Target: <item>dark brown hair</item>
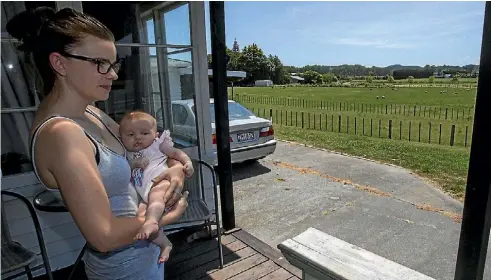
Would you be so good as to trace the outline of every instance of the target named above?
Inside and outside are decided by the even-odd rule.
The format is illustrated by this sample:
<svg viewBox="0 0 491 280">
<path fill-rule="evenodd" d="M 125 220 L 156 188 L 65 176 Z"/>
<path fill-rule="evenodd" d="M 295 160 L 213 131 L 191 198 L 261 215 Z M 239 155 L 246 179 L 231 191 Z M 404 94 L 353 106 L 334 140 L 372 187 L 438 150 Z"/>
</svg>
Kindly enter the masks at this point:
<svg viewBox="0 0 491 280">
<path fill-rule="evenodd" d="M 48 94 L 52 90 L 56 76 L 54 71 L 51 67 L 49 60 L 49 55 L 54 52 L 58 52 L 67 51 L 85 37 L 91 35 L 105 40 L 114 41 L 114 36 L 110 30 L 103 24 L 93 17 L 76 11 L 70 8 L 66 8 L 56 12 L 52 8 L 44 7 L 40 7 L 33 10 L 25 11 L 15 16 L 7 23 L 6 28 L 9 34 L 23 43 L 17 49 L 33 54 L 34 62 L 42 79 L 44 94 Z"/>
</svg>

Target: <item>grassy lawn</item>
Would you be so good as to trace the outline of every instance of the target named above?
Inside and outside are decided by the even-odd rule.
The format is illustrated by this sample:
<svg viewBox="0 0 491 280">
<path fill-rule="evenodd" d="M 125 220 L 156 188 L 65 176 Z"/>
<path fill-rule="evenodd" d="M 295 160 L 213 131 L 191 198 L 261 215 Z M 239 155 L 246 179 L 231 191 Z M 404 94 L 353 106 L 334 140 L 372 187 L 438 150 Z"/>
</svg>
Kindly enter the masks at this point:
<svg viewBox="0 0 491 280">
<path fill-rule="evenodd" d="M 276 137 L 283 140 L 287 140 L 345 153 L 356 156 L 360 156 L 386 163 L 394 164 L 411 170 L 421 176 L 429 179 L 440 188 L 457 199 L 462 200 L 464 195 L 467 175 L 469 155 L 469 149 L 428 144 L 367 137 L 329 132 L 322 131 L 308 130 L 285 126 L 275 125 L 275 131 Z"/>
<path fill-rule="evenodd" d="M 449 88 L 399 88 L 396 90 L 389 88 L 353 88 L 331 87 L 289 87 L 285 88 L 245 87 L 234 88 L 234 97 L 244 95 L 254 96 L 290 98 L 298 98 L 304 100 L 320 100 L 334 102 L 361 103 L 377 105 L 394 104 L 433 106 L 440 106 L 449 108 L 474 106 L 476 93 L 476 89 L 469 90 L 462 88 L 457 89 Z M 446 90 L 445 95 L 439 92 Z M 229 95 L 231 95 L 231 90 L 229 87 Z M 381 99 L 382 95 L 387 98 Z M 376 100 L 376 96 L 381 97 Z"/>
<path fill-rule="evenodd" d="M 234 98 L 258 115 L 269 119 L 271 110 L 276 133 L 279 139 L 288 140 L 393 164 L 407 168 L 419 175 L 429 179 L 443 190 L 458 199 L 462 199 L 465 191 L 473 122 L 473 107 L 475 103 L 476 89 L 456 88 L 413 87 L 409 88 L 372 88 L 310 87 L 265 88 L 264 87 L 234 88 Z M 455 127 L 453 146 L 450 146 L 451 130 Z M 390 130 L 392 139 L 388 139 Z"/>
</svg>

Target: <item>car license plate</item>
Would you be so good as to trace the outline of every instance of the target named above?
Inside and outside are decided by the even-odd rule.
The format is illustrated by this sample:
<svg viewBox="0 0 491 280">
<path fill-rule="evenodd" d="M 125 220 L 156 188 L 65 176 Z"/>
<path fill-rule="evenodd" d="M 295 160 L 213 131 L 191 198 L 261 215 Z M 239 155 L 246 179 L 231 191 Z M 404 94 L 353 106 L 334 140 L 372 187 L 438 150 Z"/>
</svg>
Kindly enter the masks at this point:
<svg viewBox="0 0 491 280">
<path fill-rule="evenodd" d="M 253 141 L 255 139 L 254 134 L 255 133 L 249 132 L 245 133 L 237 134 L 237 138 L 238 142 L 244 142 Z"/>
</svg>

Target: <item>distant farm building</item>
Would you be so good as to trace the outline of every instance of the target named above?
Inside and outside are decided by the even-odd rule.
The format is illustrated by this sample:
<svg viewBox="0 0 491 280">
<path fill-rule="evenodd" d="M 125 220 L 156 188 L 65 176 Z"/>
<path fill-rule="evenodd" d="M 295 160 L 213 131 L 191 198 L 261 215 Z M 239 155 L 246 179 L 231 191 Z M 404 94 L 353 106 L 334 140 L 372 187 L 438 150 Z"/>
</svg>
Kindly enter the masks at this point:
<svg viewBox="0 0 491 280">
<path fill-rule="evenodd" d="M 294 75 L 291 75 L 290 78 L 290 82 L 291 84 L 295 84 L 302 83 L 304 80 L 304 78 Z"/>
<path fill-rule="evenodd" d="M 269 80 L 259 80 L 255 81 L 255 86 L 258 87 L 268 87 L 273 86 L 273 81 Z"/>
</svg>

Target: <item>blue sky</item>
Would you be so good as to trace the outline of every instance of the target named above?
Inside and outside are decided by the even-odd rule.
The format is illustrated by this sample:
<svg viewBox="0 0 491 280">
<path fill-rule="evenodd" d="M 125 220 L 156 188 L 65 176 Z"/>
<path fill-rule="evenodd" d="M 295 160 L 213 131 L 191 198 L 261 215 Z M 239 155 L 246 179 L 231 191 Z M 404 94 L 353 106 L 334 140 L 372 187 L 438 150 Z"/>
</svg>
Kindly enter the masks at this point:
<svg viewBox="0 0 491 280">
<path fill-rule="evenodd" d="M 475 64 L 479 62 L 484 10 L 484 2 L 250 2 L 228 1 L 225 4 L 226 28 L 226 39 L 228 47 L 232 47 L 235 37 L 241 48 L 254 42 L 267 54 L 278 55 L 285 65 L 303 66 L 309 64 L 335 65 L 344 64 L 361 64 L 367 66 L 385 66 L 393 64 L 416 65 L 434 64 L 439 65 L 447 64 L 456 65 Z M 168 43 L 179 44 L 189 43 L 189 23 L 186 6 L 170 13 L 166 20 L 167 26 L 175 26 L 167 31 Z M 209 4 L 205 2 L 208 53 L 211 53 L 209 29 Z M 174 57 L 179 58 L 189 57 L 188 53 Z"/>
</svg>

